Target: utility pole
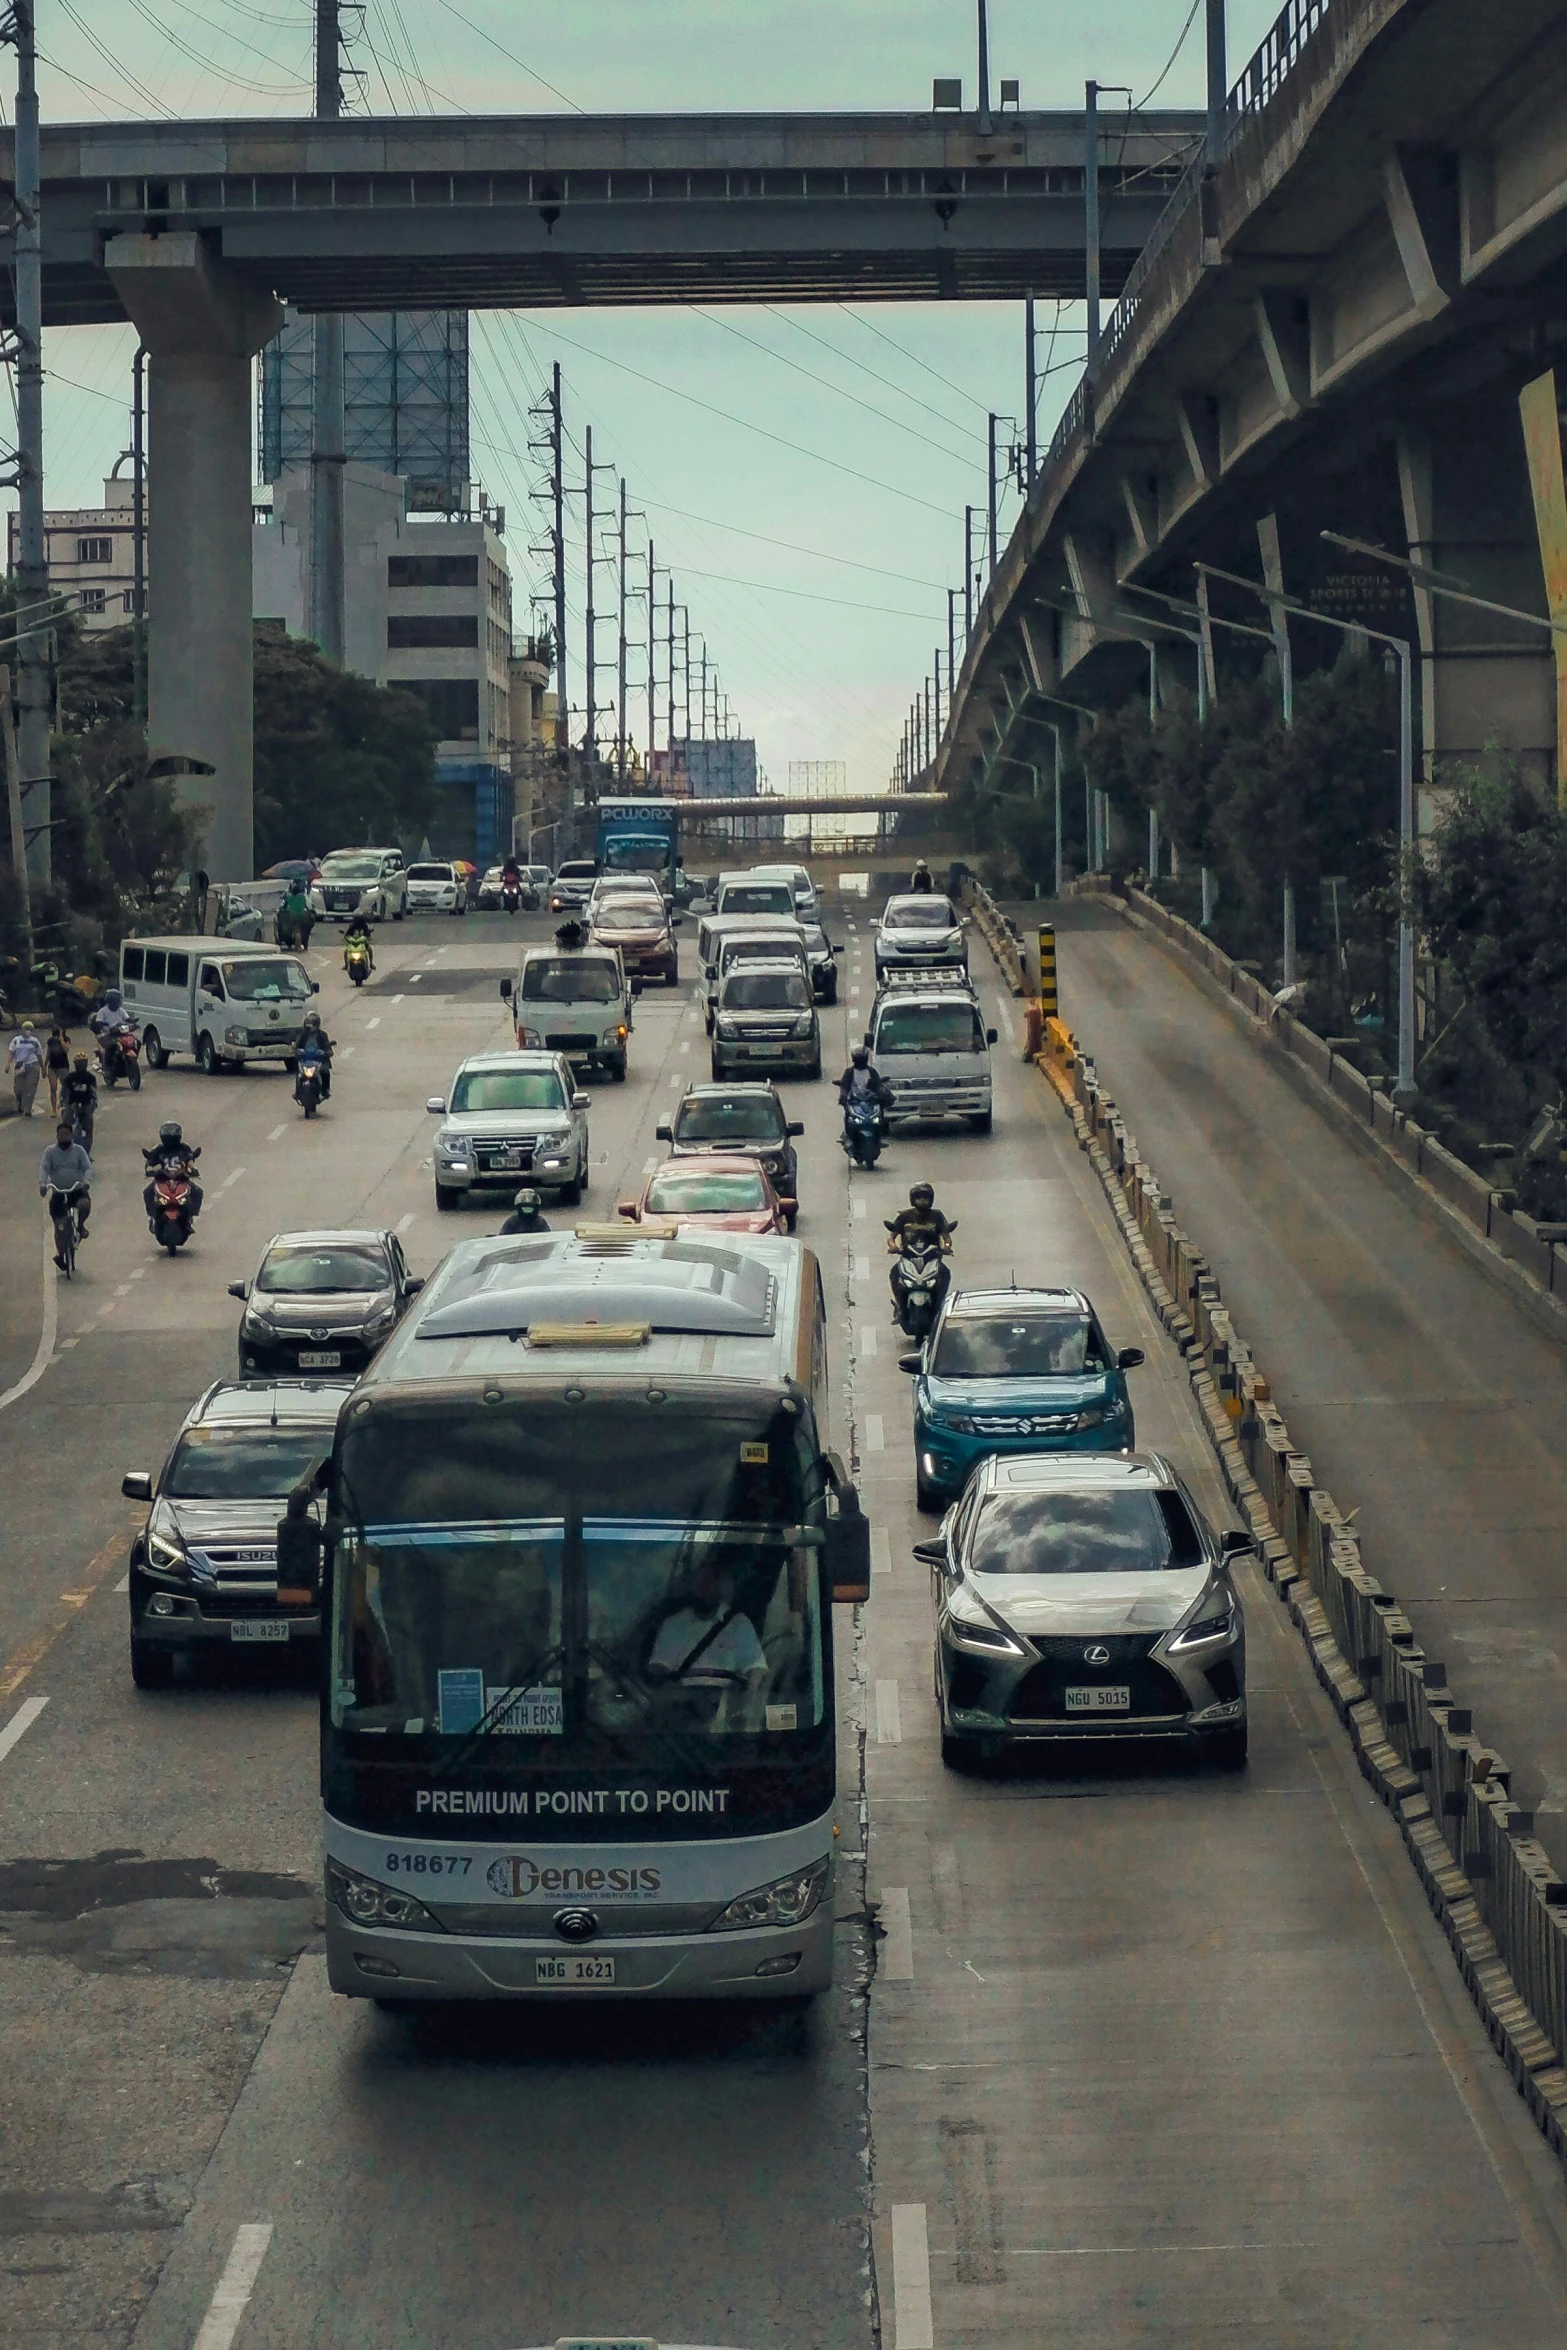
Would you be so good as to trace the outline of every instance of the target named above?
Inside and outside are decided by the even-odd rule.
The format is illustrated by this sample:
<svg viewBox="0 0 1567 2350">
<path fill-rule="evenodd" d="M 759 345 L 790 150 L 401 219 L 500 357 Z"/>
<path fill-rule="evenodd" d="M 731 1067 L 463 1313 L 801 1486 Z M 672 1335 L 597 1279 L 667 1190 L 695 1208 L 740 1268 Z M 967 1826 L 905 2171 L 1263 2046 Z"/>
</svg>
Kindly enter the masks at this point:
<svg viewBox="0 0 1567 2350">
<path fill-rule="evenodd" d="M 147 717 L 147 667 L 145 439 L 145 379 L 146 345 L 139 343 L 133 361 L 132 442 L 133 484 L 133 720 L 145 740 Z"/>
<path fill-rule="evenodd" d="M 977 0 L 978 17 L 978 131 L 987 136 L 991 131 L 990 87 L 987 0 Z"/>
<path fill-rule="evenodd" d="M 667 577 L 667 723 L 666 748 L 672 753 L 675 736 L 675 606 L 673 576 L 672 570 Z"/>
<path fill-rule="evenodd" d="M 15 119 L 15 337 L 17 427 L 18 561 L 14 584 L 23 615 L 17 646 L 17 749 L 27 872 L 33 883 L 47 883 L 51 875 L 52 801 L 50 754 L 52 632 L 45 606 L 50 591 L 44 521 L 40 174 L 34 0 L 12 0 L 0 37 L 14 44 L 19 59 Z"/>
<path fill-rule="evenodd" d="M 617 780 L 624 786 L 626 775 L 627 721 L 627 555 L 626 534 L 627 512 L 627 488 L 625 476 L 619 476 L 619 505 L 617 551 L 618 636 L 617 651 L 617 715 L 616 764 Z"/>
<path fill-rule="evenodd" d="M 708 740 L 708 653 L 704 638 L 701 653 L 701 740 Z"/>
<path fill-rule="evenodd" d="M 997 443 L 996 434 L 998 418 L 995 412 L 990 412 L 988 418 L 988 476 L 987 495 L 989 575 L 993 578 L 998 562 L 996 454 Z"/>
<path fill-rule="evenodd" d="M 1026 495 L 1032 492 L 1037 470 L 1037 441 L 1036 408 L 1037 390 L 1035 298 L 1031 290 L 1025 298 L 1025 362 L 1026 384 L 1025 431 Z"/>
<path fill-rule="evenodd" d="M 688 743 L 691 737 L 690 719 L 691 671 L 689 608 L 681 606 L 683 646 L 683 694 L 682 698 L 683 736 Z"/>
<path fill-rule="evenodd" d="M 594 514 L 594 467 L 592 449 L 592 426 L 585 426 L 585 727 L 584 749 L 590 766 L 596 763 L 596 636 Z"/>
<path fill-rule="evenodd" d="M 318 313 L 313 324 L 311 496 L 310 631 L 324 658 L 341 668 L 345 657 L 344 562 L 344 380 L 343 320 L 339 313 Z M 339 0 L 315 0 L 314 116 L 319 120 L 336 120 L 343 111 Z"/>
<path fill-rule="evenodd" d="M 955 686 L 956 665 L 955 637 L 956 633 L 955 616 L 956 592 L 949 588 L 947 592 L 947 650 L 949 706 Z"/>
<path fill-rule="evenodd" d="M 1098 97 L 1099 84 L 1091 80 L 1085 84 L 1084 165 L 1086 302 L 1086 341 L 1085 380 L 1091 387 L 1098 374 L 1101 332 L 1101 282 Z"/>
<path fill-rule="evenodd" d="M 553 575 L 556 632 L 555 663 L 557 709 L 556 720 L 556 746 L 561 755 L 569 753 L 569 700 L 566 664 L 566 562 L 565 558 L 563 433 L 560 364 L 553 365 L 550 405 L 553 529 Z"/>
<path fill-rule="evenodd" d="M 1216 170 L 1224 154 L 1228 101 L 1226 0 L 1206 0 L 1206 58 L 1207 114 L 1205 149 L 1205 168 L 1210 173 Z"/>
<path fill-rule="evenodd" d="M 973 530 L 974 508 L 966 504 L 964 531 L 964 642 L 966 651 L 972 636 L 973 622 Z"/>
<path fill-rule="evenodd" d="M 938 646 L 933 655 L 935 692 L 934 697 L 934 726 L 935 740 L 939 744 L 944 731 L 943 726 L 941 692 L 941 652 Z M 949 679 L 949 701 L 950 699 L 950 677 Z"/>
<path fill-rule="evenodd" d="M 652 756 L 656 741 L 656 597 L 655 586 L 656 568 L 654 543 L 650 535 L 647 550 L 647 722 L 645 770 L 651 775 Z"/>
</svg>

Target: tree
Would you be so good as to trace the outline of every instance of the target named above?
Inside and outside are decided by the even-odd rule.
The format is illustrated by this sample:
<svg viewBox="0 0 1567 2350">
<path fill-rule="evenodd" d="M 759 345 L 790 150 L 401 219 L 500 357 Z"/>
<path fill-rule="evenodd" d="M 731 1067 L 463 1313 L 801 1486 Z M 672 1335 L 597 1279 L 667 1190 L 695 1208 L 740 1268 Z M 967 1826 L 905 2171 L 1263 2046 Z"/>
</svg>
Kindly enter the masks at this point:
<svg viewBox="0 0 1567 2350">
<path fill-rule="evenodd" d="M 320 853 L 338 845 L 416 838 L 427 826 L 434 804 L 434 741 L 424 704 L 416 694 L 393 687 L 382 687 L 327 663 L 313 646 L 270 627 L 258 627 L 255 639 L 255 825 L 258 868 L 291 856 Z"/>
<path fill-rule="evenodd" d="M 1434 834 L 1420 880 L 1423 917 L 1433 950 L 1451 967 L 1493 1050 L 1515 1070 L 1531 1075 L 1536 1094 L 1543 1077 L 1557 1096 L 1567 1090 L 1567 930 L 1561 915 L 1567 899 L 1567 820 L 1516 770 L 1499 778 L 1477 775 L 1463 778 Z"/>
</svg>

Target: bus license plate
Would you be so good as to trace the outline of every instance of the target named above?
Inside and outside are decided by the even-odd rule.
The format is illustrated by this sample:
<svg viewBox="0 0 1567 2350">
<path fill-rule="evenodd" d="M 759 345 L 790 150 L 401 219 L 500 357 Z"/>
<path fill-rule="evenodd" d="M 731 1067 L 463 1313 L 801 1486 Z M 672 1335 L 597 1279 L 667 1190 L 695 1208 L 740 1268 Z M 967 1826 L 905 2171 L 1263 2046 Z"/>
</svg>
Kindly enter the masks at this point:
<svg viewBox="0 0 1567 2350">
<path fill-rule="evenodd" d="M 250 1619 L 236 1618 L 231 1623 L 231 1642 L 258 1642 L 287 1643 L 290 1636 L 289 1620 L 261 1618 Z"/>
<path fill-rule="evenodd" d="M 541 1957 L 536 1960 L 536 1982 L 540 1985 L 583 1987 L 611 1985 L 615 1982 L 615 1961 L 613 1957 L 579 1954 L 556 1957 Z"/>
<path fill-rule="evenodd" d="M 298 1358 L 301 1370 L 320 1370 L 341 1368 L 342 1356 L 340 1351 L 302 1350 Z"/>
<path fill-rule="evenodd" d="M 1107 1713 L 1112 1712 L 1130 1712 L 1130 1689 L 1126 1684 L 1089 1687 L 1067 1687 L 1065 1691 L 1065 1703 L 1067 1712 Z"/>
</svg>

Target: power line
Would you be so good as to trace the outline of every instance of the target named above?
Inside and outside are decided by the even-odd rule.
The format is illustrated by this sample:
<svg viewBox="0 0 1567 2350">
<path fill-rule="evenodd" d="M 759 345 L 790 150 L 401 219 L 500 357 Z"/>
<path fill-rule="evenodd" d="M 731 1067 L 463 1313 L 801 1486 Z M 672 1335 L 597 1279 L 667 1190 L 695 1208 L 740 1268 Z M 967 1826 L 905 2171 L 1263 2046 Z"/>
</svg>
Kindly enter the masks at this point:
<svg viewBox="0 0 1567 2350">
<path fill-rule="evenodd" d="M 875 326 L 845 303 L 839 302 L 834 305 L 864 330 L 962 398 L 988 414 L 988 403 L 947 378 L 916 354 L 911 352 L 880 328 Z"/>
<path fill-rule="evenodd" d="M 1202 0 L 1192 0 L 1192 4 L 1175 45 L 1165 65 L 1148 91 L 1129 108 L 1129 112 L 1134 112 L 1148 105 L 1164 83 L 1179 57 L 1192 28 Z"/>
<path fill-rule="evenodd" d="M 813 589 L 790 588 L 776 583 L 750 581 L 728 573 L 703 571 L 684 564 L 681 569 L 681 577 L 694 577 L 746 588 L 759 593 L 787 596 L 794 599 L 913 620 L 929 621 L 940 616 L 927 611 L 914 611 L 906 607 L 892 608 L 823 594 Z"/>
<path fill-rule="evenodd" d="M 551 83 L 533 66 L 507 48 L 484 27 L 476 23 L 452 4 L 452 0 L 441 0 L 441 6 L 511 62 L 517 65 L 542 87 L 561 100 L 563 105 L 580 114 L 587 111 Z"/>
<path fill-rule="evenodd" d="M 298 83 L 279 84 L 263 83 L 231 71 L 192 47 L 181 35 L 165 26 L 141 0 L 128 0 L 129 6 L 173 49 L 226 83 L 265 96 L 289 96 L 297 94 Z"/>
<path fill-rule="evenodd" d="M 730 322 L 693 304 L 696 314 L 787 368 L 871 414 L 881 423 L 903 431 L 954 463 L 966 466 L 972 462 L 970 458 L 937 442 L 914 426 L 906 424 L 844 388 L 745 333 Z"/>
</svg>

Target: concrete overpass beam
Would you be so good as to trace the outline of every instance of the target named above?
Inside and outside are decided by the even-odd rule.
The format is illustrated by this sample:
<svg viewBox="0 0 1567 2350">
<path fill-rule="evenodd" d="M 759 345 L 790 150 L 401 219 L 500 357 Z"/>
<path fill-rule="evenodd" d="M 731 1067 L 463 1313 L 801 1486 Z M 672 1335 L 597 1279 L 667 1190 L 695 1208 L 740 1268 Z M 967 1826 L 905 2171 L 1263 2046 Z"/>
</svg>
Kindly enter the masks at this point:
<svg viewBox="0 0 1567 2350">
<path fill-rule="evenodd" d="M 1194 496 L 1204 495 L 1218 483 L 1221 470 L 1218 400 L 1211 394 L 1203 391 L 1187 391 L 1177 394 L 1175 404 L 1177 425 L 1191 475 Z"/>
<path fill-rule="evenodd" d="M 1399 426 L 1395 444 L 1408 552 L 1414 561 L 1450 575 L 1473 592 L 1524 611 L 1546 613 L 1544 581 L 1516 389 L 1507 384 Z M 1420 826 L 1429 830 L 1445 771 L 1509 756 L 1546 781 L 1555 775 L 1557 685 L 1549 634 L 1455 602 L 1417 586 L 1413 594 L 1419 667 L 1424 782 Z"/>
<path fill-rule="evenodd" d="M 253 809 L 251 550 L 251 361 L 284 321 L 279 304 L 223 267 L 196 232 L 115 235 L 105 245 L 105 268 L 149 352 L 148 743 L 153 754 L 181 753 L 212 763 L 216 774 L 191 780 L 188 795 L 212 810 L 203 858 L 214 880 L 250 879 L 254 868 Z"/>
<path fill-rule="evenodd" d="M 1139 560 L 1153 553 L 1159 542 L 1157 477 L 1135 476 L 1128 471 L 1120 475 L 1120 490 L 1130 530 L 1134 560 Z"/>
<path fill-rule="evenodd" d="M 1293 420 L 1311 404 L 1311 378 L 1309 305 L 1301 294 L 1262 290 L 1254 296 L 1253 311 L 1258 341 L 1280 414 Z"/>
<path fill-rule="evenodd" d="M 1072 588 L 1081 616 L 1099 636 L 1119 634 L 1112 617 L 1117 602 L 1117 584 L 1113 541 L 1106 532 L 1067 532 L 1064 537 L 1064 553 Z"/>
<path fill-rule="evenodd" d="M 1031 689 L 1042 696 L 1055 689 L 1059 682 L 1059 662 L 1055 638 L 1055 617 L 1052 612 L 1033 616 L 1019 612 L 1018 623 Z"/>
</svg>

